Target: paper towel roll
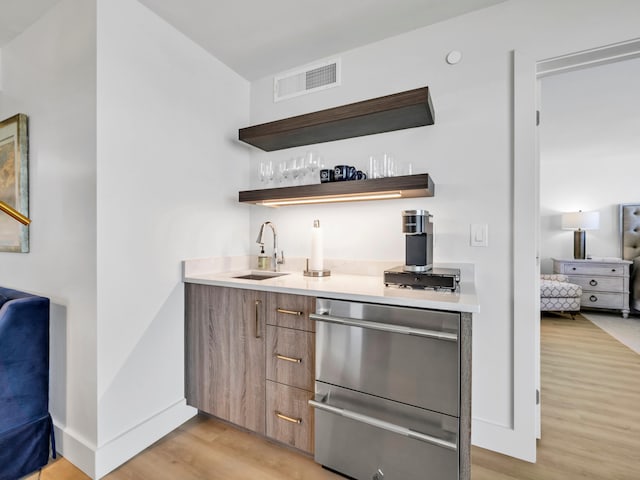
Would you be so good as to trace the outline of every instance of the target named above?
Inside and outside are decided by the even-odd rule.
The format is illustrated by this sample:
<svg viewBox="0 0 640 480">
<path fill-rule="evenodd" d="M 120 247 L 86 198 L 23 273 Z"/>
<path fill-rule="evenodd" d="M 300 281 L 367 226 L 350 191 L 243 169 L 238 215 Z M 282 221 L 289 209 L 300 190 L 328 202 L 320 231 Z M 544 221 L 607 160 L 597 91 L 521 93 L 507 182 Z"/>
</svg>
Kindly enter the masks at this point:
<svg viewBox="0 0 640 480">
<path fill-rule="evenodd" d="M 322 231 L 319 220 L 314 220 L 314 225 L 312 229 L 311 248 L 311 255 L 309 261 L 309 270 L 315 270 L 320 271 L 324 269 L 323 262 L 323 238 Z"/>
</svg>

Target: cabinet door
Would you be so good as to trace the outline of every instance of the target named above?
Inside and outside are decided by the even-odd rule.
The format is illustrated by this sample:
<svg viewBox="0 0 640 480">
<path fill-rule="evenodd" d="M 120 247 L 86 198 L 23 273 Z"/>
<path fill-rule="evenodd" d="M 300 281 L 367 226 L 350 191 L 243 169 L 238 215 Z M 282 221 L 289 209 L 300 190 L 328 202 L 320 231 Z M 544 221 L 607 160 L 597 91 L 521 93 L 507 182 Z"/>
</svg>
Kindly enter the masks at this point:
<svg viewBox="0 0 640 480">
<path fill-rule="evenodd" d="M 315 373 L 315 333 L 267 325 L 266 346 L 266 378 L 273 381 L 311 391 L 314 389 Z"/>
<path fill-rule="evenodd" d="M 315 298 L 299 295 L 276 293 L 269 293 L 267 296 L 267 324 L 294 329 L 309 331 L 315 331 L 315 322 L 309 319 L 309 314 L 315 312 Z"/>
<path fill-rule="evenodd" d="M 314 410 L 307 402 L 315 396 L 312 392 L 273 382 L 267 380 L 266 423 L 267 436 L 309 453 L 314 453 Z"/>
<path fill-rule="evenodd" d="M 186 389 L 187 403 L 201 410 L 261 434 L 265 432 L 265 293 L 248 290 L 188 284 L 186 288 Z"/>
</svg>

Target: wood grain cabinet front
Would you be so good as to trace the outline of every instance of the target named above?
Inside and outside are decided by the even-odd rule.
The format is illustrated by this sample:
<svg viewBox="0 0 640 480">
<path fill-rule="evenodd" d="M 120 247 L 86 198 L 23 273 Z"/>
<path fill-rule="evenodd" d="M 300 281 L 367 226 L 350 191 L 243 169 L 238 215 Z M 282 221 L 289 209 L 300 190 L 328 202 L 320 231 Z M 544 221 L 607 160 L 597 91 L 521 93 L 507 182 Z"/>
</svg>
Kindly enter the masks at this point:
<svg viewBox="0 0 640 480">
<path fill-rule="evenodd" d="M 190 284 L 185 284 L 185 330 L 186 396 L 188 404 L 208 413 L 258 433 L 265 434 L 265 380 L 266 294 L 258 291 Z"/>
<path fill-rule="evenodd" d="M 267 296 L 267 324 L 276 326 L 308 331 L 315 332 L 315 322 L 309 319 L 309 314 L 315 312 L 315 298 L 306 296 L 276 293 L 269 293 Z"/>
<path fill-rule="evenodd" d="M 315 341 L 315 333 L 267 325 L 267 344 L 266 379 L 284 384 L 312 391 L 314 387 Z"/>
<path fill-rule="evenodd" d="M 185 287 L 185 337 L 186 393 L 187 403 L 202 411 L 309 453 L 313 453 L 313 412 L 307 401 L 313 397 L 315 374 L 315 323 L 308 318 L 315 309 L 315 298 L 302 296 L 187 283 Z"/>
<path fill-rule="evenodd" d="M 312 454 L 314 450 L 313 408 L 307 402 L 313 398 L 313 392 L 273 382 L 267 381 L 267 395 L 266 422 L 267 436 L 288 445 Z"/>
<path fill-rule="evenodd" d="M 267 297 L 267 338 L 266 357 L 267 399 L 266 420 L 267 436 L 309 453 L 314 454 L 313 440 L 314 436 L 313 411 L 307 401 L 313 398 L 315 375 L 315 322 L 309 319 L 309 315 L 315 311 L 316 301 L 315 297 L 276 293 L 270 293 Z"/>
</svg>

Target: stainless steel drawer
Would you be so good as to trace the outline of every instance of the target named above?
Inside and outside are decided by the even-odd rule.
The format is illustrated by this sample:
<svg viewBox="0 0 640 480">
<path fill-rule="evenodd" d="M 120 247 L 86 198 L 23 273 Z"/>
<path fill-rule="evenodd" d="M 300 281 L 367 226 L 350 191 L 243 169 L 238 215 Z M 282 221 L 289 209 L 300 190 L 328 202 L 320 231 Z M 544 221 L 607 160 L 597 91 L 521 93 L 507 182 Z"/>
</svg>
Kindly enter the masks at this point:
<svg viewBox="0 0 640 480">
<path fill-rule="evenodd" d="M 323 313 L 310 316 L 316 320 L 316 379 L 321 381 L 454 416 L 459 416 L 459 344 L 457 337 L 459 326 L 459 314 L 445 312 L 318 299 L 317 311 Z"/>
<path fill-rule="evenodd" d="M 583 287 L 583 290 L 594 291 L 619 292 L 625 292 L 625 279 L 622 277 L 585 276 L 569 275 L 569 281 L 572 283 L 577 284 Z"/>
<path fill-rule="evenodd" d="M 327 384 L 316 382 L 316 399 L 310 403 L 315 407 L 315 462 L 357 479 L 368 480 L 372 478 L 411 480 L 435 479 L 440 480 L 453 480 L 459 478 L 459 458 L 457 446 L 458 430 L 458 419 L 456 418 Z"/>
</svg>

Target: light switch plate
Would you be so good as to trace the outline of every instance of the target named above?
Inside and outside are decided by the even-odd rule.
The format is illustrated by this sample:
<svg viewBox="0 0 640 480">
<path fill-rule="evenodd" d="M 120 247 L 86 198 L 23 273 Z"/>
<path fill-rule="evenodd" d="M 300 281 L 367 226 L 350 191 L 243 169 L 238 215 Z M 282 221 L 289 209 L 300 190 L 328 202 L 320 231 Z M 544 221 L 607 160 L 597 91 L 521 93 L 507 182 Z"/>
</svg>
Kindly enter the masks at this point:
<svg viewBox="0 0 640 480">
<path fill-rule="evenodd" d="M 470 235 L 470 242 L 471 246 L 482 247 L 488 247 L 488 224 L 471 224 Z"/>
</svg>

